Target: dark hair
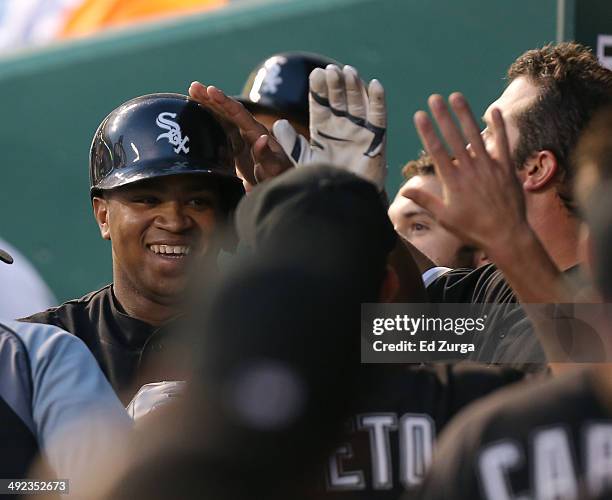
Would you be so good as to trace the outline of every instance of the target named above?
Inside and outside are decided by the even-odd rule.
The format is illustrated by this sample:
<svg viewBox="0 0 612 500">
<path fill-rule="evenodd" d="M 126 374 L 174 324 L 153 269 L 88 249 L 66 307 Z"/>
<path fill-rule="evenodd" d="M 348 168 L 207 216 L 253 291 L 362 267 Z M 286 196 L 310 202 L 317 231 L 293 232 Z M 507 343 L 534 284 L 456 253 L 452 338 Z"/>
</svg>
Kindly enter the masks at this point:
<svg viewBox="0 0 612 500">
<path fill-rule="evenodd" d="M 432 158 L 426 153 L 422 151 L 417 159 L 409 161 L 402 169 L 402 174 L 405 180 L 407 180 L 415 176 L 428 175 L 435 175 L 435 169 Z"/>
<path fill-rule="evenodd" d="M 555 154 L 559 167 L 557 178 L 559 184 L 558 193 L 565 206 L 572 212 L 575 208 L 572 192 L 572 183 L 575 171 L 571 157 L 580 133 L 595 112 L 607 103 L 612 101 L 612 72 L 600 65 L 590 49 L 580 44 L 567 42 L 558 44 L 549 44 L 539 49 L 529 50 L 519 57 L 509 68 L 508 77 L 511 82 L 520 77 L 526 77 L 539 88 L 539 95 L 535 103 L 518 115 L 516 121 L 519 131 L 519 142 L 514 153 L 515 161 L 519 169 L 535 151 L 549 150 Z"/>
</svg>

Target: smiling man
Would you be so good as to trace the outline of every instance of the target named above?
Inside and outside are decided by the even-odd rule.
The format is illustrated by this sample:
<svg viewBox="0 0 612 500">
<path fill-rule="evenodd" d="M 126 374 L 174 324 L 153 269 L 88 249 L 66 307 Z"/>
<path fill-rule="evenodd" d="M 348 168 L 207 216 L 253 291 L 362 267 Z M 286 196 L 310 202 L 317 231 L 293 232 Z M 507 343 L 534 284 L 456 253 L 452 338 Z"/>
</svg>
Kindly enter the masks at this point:
<svg viewBox="0 0 612 500">
<path fill-rule="evenodd" d="M 137 378 L 142 353 L 169 321 L 181 314 L 186 294 L 195 276 L 201 277 L 196 268 L 215 262 L 218 252 L 233 245 L 225 224 L 243 193 L 242 182 L 235 176 L 232 152 L 224 128 L 212 114 L 185 96 L 174 94 L 152 94 L 128 101 L 108 115 L 95 133 L 90 153 L 90 185 L 93 210 L 102 238 L 112 241 L 113 283 L 99 290 L 27 318 L 23 321 L 56 325 L 76 335 L 86 343 L 114 388 L 125 402 L 129 400 L 139 385 Z"/>
</svg>

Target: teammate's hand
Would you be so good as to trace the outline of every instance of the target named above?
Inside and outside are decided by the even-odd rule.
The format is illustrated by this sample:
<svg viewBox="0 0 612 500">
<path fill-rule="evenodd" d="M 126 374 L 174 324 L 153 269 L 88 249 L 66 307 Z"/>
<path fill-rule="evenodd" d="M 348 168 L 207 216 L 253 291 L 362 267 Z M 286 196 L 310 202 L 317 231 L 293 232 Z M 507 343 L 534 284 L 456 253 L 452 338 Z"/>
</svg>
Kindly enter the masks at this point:
<svg viewBox="0 0 612 500">
<path fill-rule="evenodd" d="M 229 125 L 227 129 L 234 152 L 236 165 L 243 179 L 251 186 L 278 175 L 293 166 L 291 161 L 276 140 L 268 131 L 265 126 L 258 122 L 242 104 L 234 99 L 225 95 L 221 90 L 213 86 L 206 86 L 198 82 L 193 82 L 189 89 L 189 93 L 192 98 L 218 115 Z"/>
<path fill-rule="evenodd" d="M 273 127 L 274 134 L 286 152 L 296 164 L 305 165 L 315 163 L 327 163 L 350 171 L 375 184 L 379 190 L 384 189 L 387 168 L 386 161 L 386 131 L 387 121 L 384 89 L 378 80 L 371 81 L 367 92 L 356 70 L 350 66 L 345 66 L 343 70 L 334 65 L 328 65 L 326 69 L 317 68 L 310 74 L 310 92 L 309 96 L 310 118 L 310 143 L 296 132 L 287 120 L 278 120 Z"/>
<path fill-rule="evenodd" d="M 432 158 L 443 188 L 441 198 L 424 190 L 415 188 L 405 189 L 403 194 L 431 212 L 441 225 L 465 241 L 482 249 L 492 258 L 500 248 L 512 244 L 514 238 L 530 230 L 527 222 L 524 195 L 511 156 L 503 117 L 498 109 L 493 109 L 491 133 L 495 144 L 495 158 L 487 151 L 478 126 L 463 94 L 455 93 L 450 96 L 449 102 L 461 126 L 457 127 L 442 96 L 433 94 L 429 99 L 429 107 L 443 138 L 449 146 L 455 159 L 453 160 L 438 136 L 427 113 L 419 110 L 413 118 L 424 147 Z M 471 144 L 467 149 L 463 137 Z"/>
</svg>

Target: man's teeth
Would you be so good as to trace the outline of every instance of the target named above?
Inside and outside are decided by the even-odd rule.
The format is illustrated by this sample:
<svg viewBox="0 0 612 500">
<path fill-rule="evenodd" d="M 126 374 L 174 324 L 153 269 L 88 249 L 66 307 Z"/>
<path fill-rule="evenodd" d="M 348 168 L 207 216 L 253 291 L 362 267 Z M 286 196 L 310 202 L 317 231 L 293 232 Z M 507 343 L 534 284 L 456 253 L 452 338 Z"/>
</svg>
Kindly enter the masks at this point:
<svg viewBox="0 0 612 500">
<path fill-rule="evenodd" d="M 175 255 L 188 255 L 190 252 L 190 246 L 182 246 L 160 245 L 150 245 L 150 249 L 156 254 Z"/>
</svg>

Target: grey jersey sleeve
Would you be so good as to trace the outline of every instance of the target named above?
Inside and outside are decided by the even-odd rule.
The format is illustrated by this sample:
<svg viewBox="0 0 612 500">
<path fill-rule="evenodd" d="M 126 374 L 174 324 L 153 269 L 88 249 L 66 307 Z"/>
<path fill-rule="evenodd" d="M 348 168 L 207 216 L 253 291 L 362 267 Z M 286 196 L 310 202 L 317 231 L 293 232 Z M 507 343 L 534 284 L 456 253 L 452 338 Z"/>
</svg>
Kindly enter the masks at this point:
<svg viewBox="0 0 612 500">
<path fill-rule="evenodd" d="M 7 322 L 5 324 L 15 332 L 23 343 L 28 354 L 32 384 L 32 420 L 39 445 L 49 464 L 60 478 L 77 477 L 84 472 L 84 468 L 92 465 L 92 459 L 120 446 L 131 427 L 131 420 L 90 352 L 80 339 L 54 326 L 31 323 Z"/>
</svg>

